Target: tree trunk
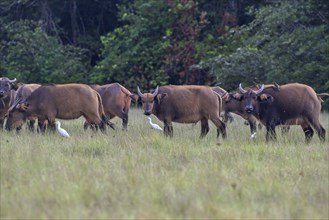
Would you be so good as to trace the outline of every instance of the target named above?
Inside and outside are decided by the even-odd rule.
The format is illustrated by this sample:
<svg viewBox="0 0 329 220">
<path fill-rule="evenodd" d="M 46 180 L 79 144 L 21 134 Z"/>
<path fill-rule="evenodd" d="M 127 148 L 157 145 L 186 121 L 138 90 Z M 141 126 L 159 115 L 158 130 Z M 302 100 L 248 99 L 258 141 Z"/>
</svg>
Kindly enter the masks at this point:
<svg viewBox="0 0 329 220">
<path fill-rule="evenodd" d="M 70 0 L 70 12 L 71 22 L 72 34 L 72 38 L 73 44 L 77 44 L 77 40 L 79 35 L 79 29 L 77 19 L 77 7 L 76 0 Z"/>
</svg>

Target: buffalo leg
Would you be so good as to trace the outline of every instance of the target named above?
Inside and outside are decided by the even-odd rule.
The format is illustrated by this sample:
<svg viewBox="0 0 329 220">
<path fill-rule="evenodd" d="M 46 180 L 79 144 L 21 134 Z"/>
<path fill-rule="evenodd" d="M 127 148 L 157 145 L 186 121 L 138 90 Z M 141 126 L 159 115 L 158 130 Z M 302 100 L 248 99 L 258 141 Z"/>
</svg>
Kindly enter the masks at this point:
<svg viewBox="0 0 329 220">
<path fill-rule="evenodd" d="M 19 134 L 20 130 L 21 132 L 22 126 L 20 126 L 16 128 L 16 133 Z"/>
<path fill-rule="evenodd" d="M 269 125 L 267 125 L 266 128 L 267 129 L 266 134 L 266 141 L 268 142 L 270 140 L 276 140 L 276 138 L 275 125 L 271 124 Z"/>
<path fill-rule="evenodd" d="M 47 123 L 49 122 L 45 121 L 38 119 L 38 125 L 37 132 L 45 133 L 45 132 L 47 125 Z"/>
<path fill-rule="evenodd" d="M 100 116 L 102 117 L 101 119 L 99 115 L 98 115 L 94 113 L 89 113 L 91 114 L 83 114 L 87 122 L 88 123 L 89 123 L 91 128 L 94 132 L 98 130 L 98 128 L 100 129 L 102 133 L 106 133 L 106 127 L 108 120 L 106 116 L 104 115 Z"/>
<path fill-rule="evenodd" d="M 202 138 L 206 136 L 209 131 L 209 127 L 208 120 L 206 119 L 202 119 L 201 122 L 201 131 L 200 138 Z"/>
<path fill-rule="evenodd" d="M 314 134 L 314 131 L 308 121 L 308 120 L 305 119 L 301 121 L 301 124 L 300 124 L 304 132 L 305 136 L 305 140 L 308 144 L 310 142 Z"/>
<path fill-rule="evenodd" d="M 228 122 L 232 123 L 234 119 L 231 113 L 226 111 L 222 114 L 222 119 L 224 123 L 228 123 Z"/>
<path fill-rule="evenodd" d="M 310 142 L 314 134 L 314 130 L 310 127 L 305 127 L 307 128 L 303 128 L 303 129 L 305 136 L 305 140 L 308 144 Z"/>
<path fill-rule="evenodd" d="M 128 114 L 126 113 L 124 113 L 122 118 L 122 122 L 123 130 L 126 131 L 127 131 L 128 119 Z"/>
<path fill-rule="evenodd" d="M 257 121 L 256 117 L 255 117 L 252 115 L 248 115 L 246 119 L 248 122 L 250 129 L 251 134 L 251 138 L 254 138 L 255 133 L 256 135 L 257 127 Z"/>
<path fill-rule="evenodd" d="M 322 125 L 320 123 L 318 127 L 315 127 L 316 130 L 318 135 L 321 142 L 324 142 L 325 141 L 325 137 L 326 131 Z"/>
<path fill-rule="evenodd" d="M 0 130 L 3 130 L 4 123 L 4 119 L 2 118 L 0 118 Z"/>
<path fill-rule="evenodd" d="M 93 123 L 94 126 L 92 126 L 93 131 L 97 131 L 98 129 L 99 126 L 99 128 L 103 134 L 104 133 L 106 132 L 106 123 L 102 121 L 98 124 L 98 125 L 97 127 L 97 124 Z"/>
<path fill-rule="evenodd" d="M 27 121 L 28 129 L 32 132 L 34 132 L 34 128 L 35 120 L 29 120 Z"/>
<path fill-rule="evenodd" d="M 165 120 L 164 123 L 164 135 L 166 136 L 173 137 L 173 129 L 171 121 L 169 121 Z"/>
<path fill-rule="evenodd" d="M 168 135 L 169 131 L 168 133 L 169 126 L 165 124 L 164 125 L 164 135 L 167 136 L 168 136 Z"/>
<path fill-rule="evenodd" d="M 48 126 L 48 130 L 52 131 L 50 132 L 55 132 L 56 130 L 56 126 L 54 122 L 55 121 L 49 121 Z"/>
<path fill-rule="evenodd" d="M 171 123 L 169 126 L 169 136 L 172 137 L 173 137 L 173 127 Z"/>
<path fill-rule="evenodd" d="M 324 142 L 325 141 L 325 137 L 326 131 L 322 125 L 320 123 L 319 119 L 319 115 L 315 118 L 314 114 L 311 114 L 307 116 L 307 118 L 310 123 L 316 131 L 318 135 L 321 142 Z"/>
<path fill-rule="evenodd" d="M 85 131 L 89 128 L 87 127 L 90 127 L 90 124 L 86 121 L 85 120 L 83 127 Z"/>
<path fill-rule="evenodd" d="M 325 137 L 326 131 L 324 128 L 324 127 L 321 126 L 320 131 L 318 131 L 318 135 L 321 141 L 324 142 L 325 141 Z"/>
<path fill-rule="evenodd" d="M 249 123 L 251 135 L 254 135 L 252 134 L 256 133 L 257 129 L 257 122 L 255 121 L 249 120 Z"/>
<path fill-rule="evenodd" d="M 90 127 L 93 132 L 97 132 L 99 127 L 101 131 L 101 132 L 105 133 L 106 131 L 106 124 L 102 122 L 98 125 L 94 124 L 95 123 L 90 124 Z"/>
<path fill-rule="evenodd" d="M 324 142 L 325 140 L 325 135 L 326 131 L 323 126 L 319 124 L 319 127 L 314 127 L 316 130 L 318 135 L 321 142 Z"/>
<path fill-rule="evenodd" d="M 213 122 L 217 128 L 217 138 L 218 138 L 220 133 L 222 134 L 222 138 L 225 139 L 227 135 L 226 134 L 226 126 L 224 122 L 223 122 L 218 118 L 211 118 L 213 119 L 209 119 Z"/>
</svg>

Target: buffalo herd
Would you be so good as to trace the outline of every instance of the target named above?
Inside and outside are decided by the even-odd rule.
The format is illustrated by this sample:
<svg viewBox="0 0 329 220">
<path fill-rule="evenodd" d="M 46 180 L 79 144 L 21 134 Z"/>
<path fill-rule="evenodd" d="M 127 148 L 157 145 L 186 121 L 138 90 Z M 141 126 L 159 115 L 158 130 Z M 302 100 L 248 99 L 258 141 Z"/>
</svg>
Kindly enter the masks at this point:
<svg viewBox="0 0 329 220">
<path fill-rule="evenodd" d="M 209 128 L 208 119 L 217 127 L 217 138 L 221 133 L 222 139 L 226 138 L 226 125 L 228 120 L 232 120 L 232 113 L 239 115 L 250 125 L 251 137 L 255 137 L 258 121 L 266 127 L 266 141 L 275 140 L 276 136 L 275 127 L 280 124 L 283 131 L 287 131 L 290 125 L 300 125 L 304 133 L 306 142 L 311 141 L 315 130 L 321 141 L 325 141 L 326 132 L 320 121 L 320 116 L 322 99 L 329 96 L 328 93 L 317 94 L 309 85 L 295 83 L 280 85 L 276 83 L 264 85 L 255 85 L 244 89 L 240 83 L 236 92 L 227 92 L 223 88 L 195 85 L 169 85 L 157 87 L 149 92 L 142 93 L 138 86 L 136 95 L 118 83 L 103 85 L 65 84 L 50 84 L 46 85 L 17 83 L 15 79 L 10 79 L 6 77 L 0 77 L 0 129 L 10 130 L 14 129 L 19 130 L 26 121 L 28 128 L 33 132 L 35 121 L 38 121 L 38 131 L 44 132 L 47 128 L 54 129 L 55 119 L 75 119 L 83 116 L 85 120 L 84 128 L 99 129 L 104 132 L 107 126 L 114 128 L 114 124 L 109 120 L 116 116 L 122 119 L 122 129 L 127 131 L 129 109 L 132 101 L 141 101 L 143 110 L 146 116 L 153 114 L 164 123 L 164 135 L 173 137 L 173 127 L 172 122 L 194 124 L 201 121 L 201 138 L 207 135 Z"/>
</svg>

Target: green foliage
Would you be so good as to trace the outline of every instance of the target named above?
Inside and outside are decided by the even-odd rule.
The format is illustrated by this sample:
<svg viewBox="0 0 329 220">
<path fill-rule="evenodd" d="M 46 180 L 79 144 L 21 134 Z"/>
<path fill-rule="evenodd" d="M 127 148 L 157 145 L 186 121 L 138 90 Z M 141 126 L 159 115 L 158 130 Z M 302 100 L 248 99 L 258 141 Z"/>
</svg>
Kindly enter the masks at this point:
<svg viewBox="0 0 329 220">
<path fill-rule="evenodd" d="M 123 24 L 112 32 L 101 38 L 104 46 L 102 53 L 102 61 L 94 68 L 92 76 L 92 81 L 96 83 L 103 83 L 116 81 L 121 83 L 130 88 L 135 88 L 137 84 L 142 88 L 148 89 L 157 85 L 169 84 L 189 84 L 197 83 L 202 77 L 189 70 L 191 65 L 197 63 L 198 55 L 198 51 L 197 43 L 199 39 L 200 33 L 206 22 L 206 13 L 199 12 L 197 2 L 193 0 L 160 1 L 154 0 L 150 1 L 138 0 L 128 5 L 119 7 L 119 15 L 120 19 Z"/>
<path fill-rule="evenodd" d="M 228 90 L 236 89 L 240 81 L 245 85 L 257 83 L 270 83 L 274 81 L 280 84 L 294 82 L 304 83 L 313 86 L 318 93 L 329 91 L 329 25 L 329 2 L 325 0 L 242 1 L 234 0 L 105 0 L 55 0 L 51 1 L 39 0 L 25 0 L 17 1 L 3 0 L 0 4 L 0 74 L 19 78 L 20 81 L 46 83 L 82 82 L 103 84 L 113 82 L 118 82 L 133 90 L 138 85 L 145 90 L 159 85 L 170 84 L 217 84 Z M 225 24 L 225 14 L 232 16 L 234 25 Z M 329 108 L 328 98 L 324 107 Z"/>
<path fill-rule="evenodd" d="M 191 0 L 179 0 L 168 3 L 175 19 L 171 24 L 172 32 L 170 36 L 170 41 L 171 45 L 168 49 L 165 57 L 166 61 L 166 72 L 169 76 L 169 84 L 204 84 L 207 77 L 200 77 L 200 72 L 191 70 L 190 66 L 197 63 L 197 43 L 199 39 L 201 30 L 204 28 L 207 22 L 205 12 L 200 12 L 197 1 Z"/>
<path fill-rule="evenodd" d="M 130 88 L 134 88 L 138 85 L 142 88 L 148 88 L 167 83 L 167 77 L 164 73 L 163 64 L 163 60 L 166 48 L 170 45 L 166 36 L 171 34 L 166 24 L 166 20 L 168 8 L 164 1 L 151 0 L 147 2 L 139 0 L 127 6 L 121 6 L 119 15 L 121 22 L 125 24 L 101 38 L 104 47 L 102 51 L 102 61 L 97 64 L 93 71 L 92 78 L 92 82 L 96 83 L 119 82 Z"/>
<path fill-rule="evenodd" d="M 227 37 L 233 39 L 242 41 L 242 45 L 238 45 L 235 51 L 229 55 L 216 57 L 209 60 L 204 66 L 210 67 L 212 72 L 217 78 L 218 83 L 229 89 L 236 89 L 239 82 L 243 82 L 245 85 L 257 83 L 269 83 L 276 82 L 280 84 L 295 82 L 304 83 L 310 85 L 318 92 L 328 92 L 329 76 L 328 72 L 329 68 L 329 29 L 327 17 L 328 12 L 324 10 L 328 7 L 328 3 L 324 3 L 324 9 L 319 8 L 314 1 L 283 1 L 278 4 L 273 4 L 262 7 L 256 11 L 255 18 L 250 24 L 239 27 L 232 36 Z"/>
<path fill-rule="evenodd" d="M 57 83 L 80 82 L 87 82 L 88 65 L 85 58 L 85 51 L 76 47 L 69 45 L 61 45 L 56 38 L 48 35 L 42 31 L 40 24 L 27 20 L 22 20 L 22 21 L 10 23 L 1 27 L 1 31 L 4 37 L 1 43 L 0 52 L 1 74 L 5 75 L 12 78 L 16 77 L 19 81 L 29 83 Z"/>
</svg>

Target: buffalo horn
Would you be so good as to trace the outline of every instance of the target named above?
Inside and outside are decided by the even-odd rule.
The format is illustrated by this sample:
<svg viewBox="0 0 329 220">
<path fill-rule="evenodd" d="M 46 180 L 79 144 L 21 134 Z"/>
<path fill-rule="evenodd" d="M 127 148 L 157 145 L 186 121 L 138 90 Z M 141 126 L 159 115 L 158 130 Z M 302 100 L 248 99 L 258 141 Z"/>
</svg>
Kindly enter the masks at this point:
<svg viewBox="0 0 329 220">
<path fill-rule="evenodd" d="M 241 83 L 239 85 L 239 89 L 242 94 L 246 93 L 247 91 L 243 89 Z"/>
<path fill-rule="evenodd" d="M 16 83 L 16 78 L 12 80 L 9 80 L 9 82 L 13 84 L 14 83 Z"/>
<path fill-rule="evenodd" d="M 144 97 L 144 96 L 141 92 L 139 88 L 139 86 L 137 86 L 137 90 L 138 94 L 140 97 Z"/>
<path fill-rule="evenodd" d="M 150 94 L 153 96 L 154 98 L 158 93 L 158 91 L 159 87 L 157 86 L 154 92 Z"/>
<path fill-rule="evenodd" d="M 254 94 L 259 94 L 263 91 L 264 87 L 264 84 L 262 84 L 261 88 L 259 90 L 253 91 L 256 93 Z"/>
</svg>

